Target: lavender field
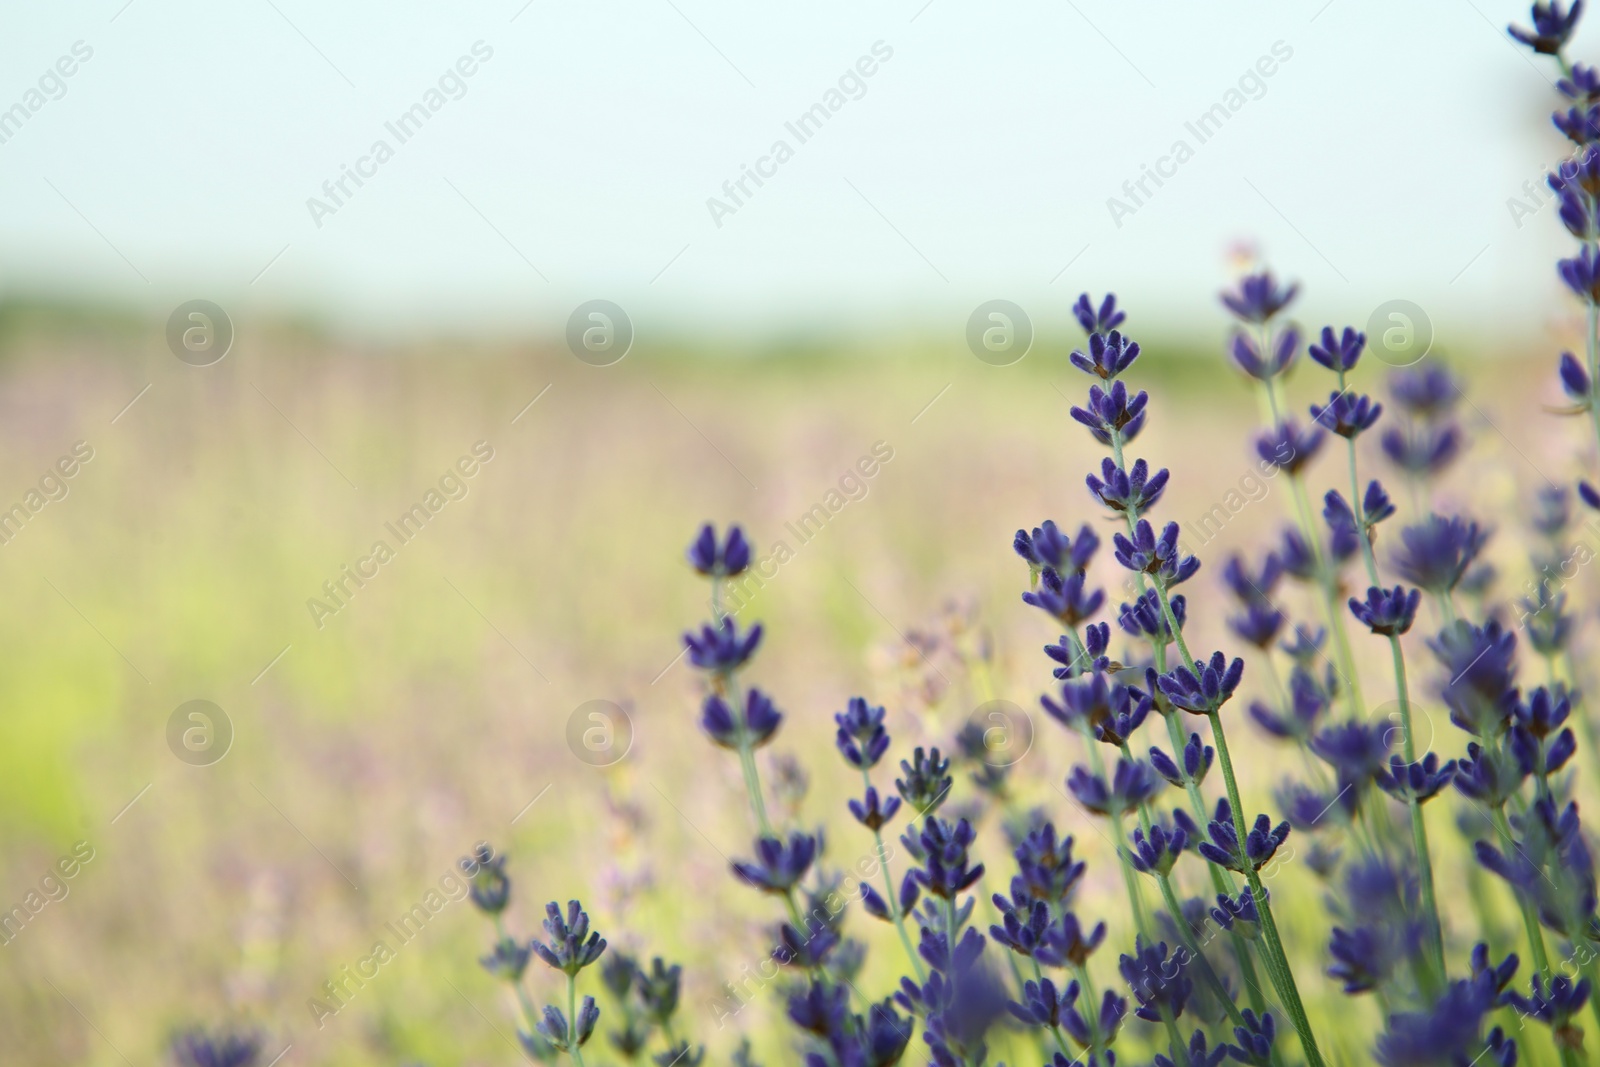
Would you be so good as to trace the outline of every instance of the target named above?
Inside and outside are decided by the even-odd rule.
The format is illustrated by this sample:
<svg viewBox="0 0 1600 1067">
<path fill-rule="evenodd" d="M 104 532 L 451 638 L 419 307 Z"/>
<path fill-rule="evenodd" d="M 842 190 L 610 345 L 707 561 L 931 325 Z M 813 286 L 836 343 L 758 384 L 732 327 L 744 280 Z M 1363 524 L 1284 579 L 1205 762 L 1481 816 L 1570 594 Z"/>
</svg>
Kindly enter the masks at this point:
<svg viewBox="0 0 1600 1067">
<path fill-rule="evenodd" d="M 311 9 L 287 0 L 254 12 L 121 0 L 120 7 L 18 15 L 0 50 L 27 77 L 0 116 L 0 182 L 16 204 L 0 265 L 0 766 L 0 1063 L 81 1067 L 722 1067 L 1576 1067 L 1600 1056 L 1600 891 L 1593 850 L 1600 746 L 1600 81 L 1581 3 L 1433 14 L 1351 1 L 1139 17 L 1110 5 L 736 10 L 732 5 Z"/>
</svg>

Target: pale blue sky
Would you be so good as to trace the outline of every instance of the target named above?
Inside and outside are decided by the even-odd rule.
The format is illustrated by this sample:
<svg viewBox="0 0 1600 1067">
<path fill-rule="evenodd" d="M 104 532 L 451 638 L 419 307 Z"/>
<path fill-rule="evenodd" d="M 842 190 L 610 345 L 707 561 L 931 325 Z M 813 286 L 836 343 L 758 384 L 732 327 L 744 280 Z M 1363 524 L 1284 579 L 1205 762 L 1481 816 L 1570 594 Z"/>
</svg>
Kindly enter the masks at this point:
<svg viewBox="0 0 1600 1067">
<path fill-rule="evenodd" d="M 1506 44 L 1501 26 L 1526 8 L 1477 0 L 1199 5 L 895 0 L 761 5 L 699 0 L 437 4 L 274 0 L 80 0 L 9 6 L 0 24 L 0 110 L 18 102 L 80 40 L 94 52 L 0 149 L 1 257 L 8 291 L 99 293 L 159 308 L 202 296 L 243 312 L 306 308 L 361 328 L 527 329 L 559 325 L 578 302 L 603 296 L 654 322 L 719 332 L 840 324 L 881 330 L 962 321 L 977 302 L 1004 296 L 1049 321 L 1081 287 L 1122 289 L 1143 316 L 1181 315 L 1206 324 L 1232 242 L 1254 238 L 1279 270 L 1308 284 L 1304 318 L 1361 321 L 1375 304 L 1400 296 L 1429 308 L 1446 337 L 1507 336 L 1560 314 L 1551 261 L 1566 245 L 1548 207 L 1517 226 L 1506 203 L 1562 148 L 1548 122 L 1550 69 Z M 404 145 L 385 129 L 480 42 L 493 53 Z M 784 125 L 821 101 L 876 43 L 893 55 L 802 145 Z M 1185 129 L 1277 45 L 1286 58 L 1204 145 Z M 1119 228 L 1106 203 L 1182 138 L 1195 150 Z M 316 224 L 306 202 L 384 138 L 395 151 L 348 200 Z M 795 152 L 720 225 L 706 203 L 782 138 Z"/>
</svg>

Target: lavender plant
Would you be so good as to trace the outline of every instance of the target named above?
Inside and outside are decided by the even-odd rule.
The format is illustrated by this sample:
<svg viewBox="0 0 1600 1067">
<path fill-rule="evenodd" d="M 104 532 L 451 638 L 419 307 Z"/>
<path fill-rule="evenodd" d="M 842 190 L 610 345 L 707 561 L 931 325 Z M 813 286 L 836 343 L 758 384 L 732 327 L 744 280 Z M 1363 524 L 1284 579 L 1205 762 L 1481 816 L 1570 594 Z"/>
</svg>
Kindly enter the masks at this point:
<svg viewBox="0 0 1600 1067">
<path fill-rule="evenodd" d="M 701 681 L 699 724 L 710 743 L 737 758 L 753 840 L 730 866 L 736 881 L 772 902 L 771 937 L 758 949 L 805 1067 L 882 1067 L 921 1057 L 938 1067 L 983 1067 L 1003 1048 L 1008 1062 L 1087 1067 L 1149 1061 L 1168 1067 L 1337 1063 L 1357 1043 L 1382 1067 L 1585 1063 L 1585 1015 L 1600 1025 L 1597 876 L 1575 799 L 1575 757 L 1597 740 L 1577 687 L 1574 616 L 1556 575 L 1572 519 L 1568 491 L 1552 485 L 1532 502 L 1531 581 L 1509 630 L 1484 556 L 1494 532 L 1471 515 L 1434 512 L 1435 486 L 1468 444 L 1453 414 L 1465 386 L 1437 361 L 1392 373 L 1385 403 L 1367 388 L 1366 336 L 1349 325 L 1306 333 L 1286 318 L 1300 290 L 1262 270 L 1220 296 L 1234 322 L 1226 353 L 1258 390 L 1264 425 L 1251 442 L 1252 463 L 1288 487 L 1290 525 L 1263 551 L 1220 561 L 1221 603 L 1194 592 L 1203 564 L 1160 513 L 1174 474 L 1132 451 L 1158 410 L 1130 381 L 1142 353 L 1114 296 L 1080 298 L 1072 310 L 1087 339 L 1069 362 L 1092 380 L 1071 417 L 1103 452 L 1084 485 L 1113 532 L 1047 520 L 1015 534 L 1012 548 L 1028 567 L 1023 606 L 1049 620 L 1040 709 L 1081 745 L 1082 761 L 1051 775 L 1074 810 L 1020 809 L 1015 769 L 987 761 L 985 731 L 970 727 L 893 757 L 888 708 L 851 695 L 833 715 L 834 747 L 860 788 L 842 799 L 870 860 L 853 896 L 883 930 L 893 992 L 870 998 L 859 989 L 873 936 L 856 934 L 820 828 L 803 824 L 798 794 L 770 809 L 761 761 L 786 719 L 769 695 L 743 679 L 766 633 L 723 612 L 726 584 L 751 566 L 751 544 L 740 527 L 699 529 L 686 558 L 710 586 L 711 618 L 682 640 Z M 474 903 L 495 922 L 496 942 L 483 964 L 516 994 L 530 1058 L 582 1060 L 600 1010 L 576 992 L 579 973 L 596 962 L 617 1020 L 609 1045 L 626 1062 L 698 1065 L 707 1054 L 676 1031 L 680 969 L 611 952 L 576 902 L 547 908 L 546 940 L 523 943 L 507 934 L 504 858 L 486 852 L 467 860 Z M 1586 358 L 1562 354 L 1557 374 L 1572 414 L 1589 413 L 1600 443 L 1600 74 L 1564 56 L 1582 5 L 1535 4 L 1532 28 L 1512 35 L 1558 62 L 1569 107 L 1555 121 L 1578 150 L 1549 180 L 1580 250 L 1558 272 L 1588 310 Z M 1081 899 L 1089 866 L 1058 818 L 1081 819 L 1112 842 L 1126 911 Z M 1232 747 L 1245 723 L 1304 770 L 1256 784 L 1277 810 L 1247 807 Z M 1327 892 L 1325 913 L 1294 912 L 1277 876 L 1297 858 Z M 533 956 L 565 975 L 565 1004 L 537 1011 L 523 979 Z M 1288 382 L 1305 361 L 1318 365 L 1317 400 L 1293 414 Z M 1094 577 L 1104 544 L 1128 580 L 1118 605 Z M 1244 656 L 1190 640 L 1211 609 Z M 1004 871 L 984 858 L 989 816 L 999 819 L 1011 857 Z M 1405 483 L 1401 504 L 1361 465 L 1377 453 Z M 1491 881 L 1502 883 L 1521 927 L 1516 944 L 1502 930 Z M 1519 686 L 1519 639 L 1543 662 L 1544 685 Z M 1340 998 L 1379 1018 L 1374 1034 L 1347 1025 Z M 1458 734 L 1423 734 L 1433 700 Z M 1469 835 L 1469 849 L 1439 829 L 1444 808 Z M 1472 886 L 1470 911 L 1441 890 L 1458 880 Z M 1321 459 L 1339 468 L 1332 483 L 1313 490 Z M 1600 490 L 1580 481 L 1576 498 L 1600 510 Z M 748 1043 L 731 1060 L 754 1063 Z"/>
</svg>

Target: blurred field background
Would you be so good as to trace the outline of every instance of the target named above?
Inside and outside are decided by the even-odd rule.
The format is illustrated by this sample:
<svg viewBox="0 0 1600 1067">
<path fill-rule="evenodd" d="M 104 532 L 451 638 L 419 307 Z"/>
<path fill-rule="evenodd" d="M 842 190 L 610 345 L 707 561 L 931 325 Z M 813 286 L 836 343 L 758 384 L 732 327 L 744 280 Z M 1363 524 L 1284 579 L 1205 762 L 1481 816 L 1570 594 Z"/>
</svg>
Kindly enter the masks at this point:
<svg viewBox="0 0 1600 1067">
<path fill-rule="evenodd" d="M 970 712 L 993 695 L 1032 711 L 1050 679 L 1039 647 L 1059 636 L 1018 598 L 1027 576 L 1009 543 L 1019 525 L 1101 523 L 1081 482 L 1100 454 L 1066 413 L 1086 384 L 1064 359 L 1074 338 L 1043 336 L 1023 362 L 1001 369 L 975 361 L 958 334 L 710 347 L 645 338 L 615 367 L 589 367 L 552 343 L 357 344 L 282 320 L 239 321 L 233 353 L 207 369 L 173 360 L 156 321 L 78 308 L 13 303 L 0 318 L 0 506 L 10 507 L 80 440 L 94 456 L 0 551 L 7 667 L 0 677 L 0 905 L 12 909 L 82 840 L 94 856 L 0 951 L 0 1022 L 10 1064 L 155 1064 L 174 1025 L 233 1021 L 259 1026 L 291 1065 L 506 1064 L 520 1060 L 502 987 L 478 968 L 490 928 L 468 903 L 450 903 L 321 1028 L 307 1005 L 482 839 L 510 854 L 514 929 L 533 934 L 545 901 L 581 897 L 612 944 L 685 964 L 683 1032 L 723 1064 L 742 1031 L 775 1063 L 793 1062 L 774 996 L 762 996 L 722 1030 L 712 1003 L 759 958 L 773 909 L 726 872 L 752 836 L 736 762 L 699 735 L 697 681 L 677 659 L 681 632 L 708 612 L 681 552 L 700 520 L 743 521 L 763 556 L 780 537 L 797 551 L 740 615 L 768 626 L 752 676 L 788 715 L 762 766 L 769 788 L 799 766 L 776 803 L 786 821 L 827 827 L 829 864 L 851 866 L 870 846 L 843 806 L 856 783 L 832 748 L 833 715 L 853 693 L 889 705 L 894 762 L 916 743 L 947 744 Z M 1497 597 L 1517 595 L 1528 573 L 1518 512 L 1539 485 L 1574 473 L 1582 431 L 1542 412 L 1554 385 L 1540 350 L 1442 353 L 1467 380 L 1469 448 L 1436 500 L 1496 524 Z M 1160 515 L 1189 525 L 1254 470 L 1255 397 L 1221 357 L 1222 318 L 1197 330 L 1153 324 L 1137 292 L 1123 294 L 1148 353 L 1131 377 L 1152 392 L 1153 416 L 1135 451 L 1174 472 Z M 1060 790 L 1080 743 L 1037 714 L 1035 743 L 1014 772 L 1016 808 L 1043 805 L 1092 864 L 1078 910 L 1114 926 L 1093 967 L 1103 988 L 1130 937 L 1109 842 Z M 1329 924 L 1316 878 L 1294 861 L 1272 885 L 1310 1008 L 1343 1062 L 1361 1062 L 1377 1010 L 1317 976 Z M 306 605 L 479 440 L 495 451 L 468 485 L 319 631 Z M 1231 648 L 1217 575 L 1227 552 L 1260 553 L 1289 516 L 1286 486 L 1270 483 L 1210 543 L 1191 542 L 1208 565 L 1188 588 L 1194 646 Z M 1499 884 L 1469 871 L 1450 796 L 1427 808 L 1450 915 L 1470 916 L 1469 891 L 1498 904 L 1503 948 L 1514 944 L 1516 915 Z M 632 721 L 632 749 L 607 769 L 581 763 L 566 740 L 573 709 L 598 698 L 622 705 Z M 236 731 L 226 758 L 189 767 L 167 749 L 167 719 L 181 702 L 215 701 Z M 879 441 L 894 451 L 866 488 L 803 547 L 786 531 Z M 1259 739 L 1238 699 L 1229 709 L 1246 800 L 1269 809 L 1285 753 Z M 862 989 L 886 996 L 901 963 L 893 931 L 853 908 L 847 929 L 872 944 Z M 979 829 L 990 889 L 1004 884 L 1012 864 L 993 813 Z M 1420 626 L 1407 645 L 1423 710 L 1438 709 Z M 1331 448 L 1309 471 L 1314 492 L 1345 484 L 1342 457 Z M 1103 549 L 1095 570 L 1116 602 L 1122 578 Z M 1301 369 L 1289 391 L 1301 410 L 1320 384 Z M 1364 474 L 1392 479 L 1406 521 L 1406 497 L 1373 448 Z M 1393 696 L 1384 672 L 1364 679 L 1371 705 Z M 1284 597 L 1297 620 L 1318 618 L 1298 588 Z M 1382 392 L 1379 363 L 1366 362 L 1354 384 Z M 1440 747 L 1454 756 L 1459 736 L 1438 713 Z M 1031 1050 L 1000 1043 L 992 1057 L 1029 1063 Z M 1584 750 L 1582 797 L 1591 797 L 1596 754 Z M 1268 691 L 1258 670 L 1245 676 L 1250 697 Z"/>
</svg>

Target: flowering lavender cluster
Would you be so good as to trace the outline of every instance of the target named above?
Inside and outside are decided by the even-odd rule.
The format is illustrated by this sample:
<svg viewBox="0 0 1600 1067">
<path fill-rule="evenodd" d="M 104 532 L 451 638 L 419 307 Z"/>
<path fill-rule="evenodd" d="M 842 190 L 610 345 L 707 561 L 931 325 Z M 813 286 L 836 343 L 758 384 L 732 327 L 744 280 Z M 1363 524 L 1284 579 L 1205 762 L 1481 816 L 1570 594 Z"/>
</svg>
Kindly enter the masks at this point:
<svg viewBox="0 0 1600 1067">
<path fill-rule="evenodd" d="M 1261 271 L 1220 297 L 1233 321 L 1226 354 L 1258 391 L 1264 419 L 1251 451 L 1288 486 L 1286 525 L 1266 548 L 1219 562 L 1225 609 L 1205 622 L 1236 648 L 1196 648 L 1191 628 L 1209 597 L 1189 598 L 1202 566 L 1175 523 L 1158 518 L 1173 475 L 1135 450 L 1156 410 L 1128 380 L 1142 354 L 1113 295 L 1073 306 L 1087 341 L 1069 360 L 1090 381 L 1070 416 L 1104 453 L 1083 481 L 1110 534 L 1045 521 L 1015 534 L 1013 550 L 1028 565 L 1023 604 L 1050 619 L 1044 715 L 1081 741 L 1082 760 L 1060 778 L 1063 806 L 1018 810 L 1007 764 L 986 759 L 987 732 L 969 725 L 944 746 L 903 749 L 894 775 L 886 708 L 852 695 L 834 715 L 836 752 L 861 785 L 842 805 L 863 832 L 853 890 L 828 860 L 825 834 L 769 806 L 760 757 L 786 720 L 771 696 L 742 679 L 765 634 L 722 610 L 728 583 L 751 566 L 751 544 L 740 527 L 700 529 L 686 558 L 711 587 L 712 618 L 682 639 L 702 683 L 698 723 L 709 742 L 738 759 L 753 834 L 729 874 L 771 904 L 770 936 L 756 948 L 805 1067 L 887 1067 L 907 1059 L 947 1067 L 1036 1062 L 1046 1067 L 1215 1067 L 1225 1061 L 1266 1067 L 1343 1062 L 1353 1051 L 1385 1067 L 1592 1063 L 1598 1038 L 1585 1042 L 1584 1014 L 1600 1025 L 1597 880 L 1574 795 L 1579 729 L 1591 754 L 1600 749 L 1578 688 L 1567 596 L 1557 583 L 1572 494 L 1552 484 L 1529 502 L 1532 582 L 1516 605 L 1496 601 L 1485 551 L 1493 531 L 1472 516 L 1434 512 L 1435 484 L 1464 451 L 1458 378 L 1437 361 L 1392 372 L 1384 400 L 1363 389 L 1367 337 L 1349 325 L 1305 333 L 1287 317 L 1299 290 Z M 1533 27 L 1512 36 L 1559 63 L 1567 106 L 1554 120 L 1578 150 L 1549 180 L 1579 254 L 1560 263 L 1560 277 L 1588 309 L 1587 357 L 1561 354 L 1558 375 L 1572 414 L 1588 413 L 1600 437 L 1600 73 L 1563 55 L 1583 5 L 1534 4 Z M 506 933 L 504 857 L 470 857 L 473 902 L 494 920 L 497 940 L 482 965 L 513 988 L 524 1013 L 523 1048 L 542 1063 L 566 1054 L 580 1065 L 601 1013 L 576 980 L 607 949 L 577 902 L 547 906 L 546 940 L 522 943 Z M 609 1044 L 624 1060 L 695 1067 L 707 1054 L 674 1030 L 681 970 L 612 953 L 599 972 L 621 1021 Z M 1057 819 L 1076 819 L 1113 842 L 1127 912 L 1109 925 L 1079 896 L 1089 869 Z M 1246 807 L 1228 734 L 1249 727 L 1305 769 L 1258 785 L 1275 810 Z M 884 926 L 898 984 L 870 996 L 861 989 L 870 938 L 847 920 L 850 903 Z M 1296 858 L 1327 893 L 1313 921 L 1268 887 Z M 535 1009 L 522 980 L 532 956 L 565 975 L 567 1005 Z M 1316 401 L 1294 412 L 1286 386 L 1305 353 L 1321 380 Z M 1000 873 L 980 859 L 979 827 L 992 812 L 1011 860 Z M 1370 433 L 1402 493 L 1359 473 Z M 1114 565 L 1127 575 L 1127 600 L 1116 604 L 1090 573 Z M 1543 685 L 1519 685 L 1519 645 L 1542 661 Z M 1437 699 L 1453 728 L 1436 733 L 1418 705 Z M 1318 498 L 1310 480 L 1319 459 L 1341 472 Z M 191 1067 L 234 1067 L 220 1054 L 189 1054 Z M 1579 481 L 1576 497 L 1600 510 L 1600 490 Z M 1520 929 L 1508 930 L 1496 893 L 1514 904 Z M 950 802 L 962 771 L 974 794 Z M 755 1064 L 747 1041 L 730 1062 Z"/>
<path fill-rule="evenodd" d="M 858 695 L 835 715 L 837 751 L 862 784 L 844 806 L 869 836 L 876 878 L 858 883 L 861 911 L 893 928 L 905 959 L 893 996 L 873 1000 L 858 989 L 866 947 L 851 936 L 821 832 L 770 821 L 756 756 L 784 719 L 769 696 L 738 681 L 764 633 L 721 615 L 684 638 L 689 658 L 706 678 L 700 725 L 712 743 L 738 755 L 756 832 L 749 857 L 731 864 L 736 879 L 781 902 L 769 955 L 806 1067 L 899 1063 L 919 1030 L 928 1063 L 977 1067 L 1031 1042 L 1044 1067 L 1109 1066 L 1147 1051 L 1157 1065 L 1326 1063 L 1324 1046 L 1350 1047 L 1349 1033 L 1314 1025 L 1300 988 L 1373 1000 L 1382 1025 L 1361 1044 L 1382 1067 L 1517 1063 L 1520 1044 L 1582 1063 L 1581 1012 L 1594 1011 L 1596 895 L 1593 865 L 1571 796 L 1576 689 L 1557 676 L 1572 625 L 1555 602 L 1523 607 L 1529 644 L 1545 659 L 1552 681 L 1525 692 L 1516 685 L 1518 640 L 1490 601 L 1485 526 L 1427 510 L 1433 483 L 1460 451 L 1456 378 L 1437 364 L 1393 374 L 1388 404 L 1354 388 L 1367 341 L 1357 329 L 1325 327 L 1304 351 L 1328 375 L 1326 396 L 1298 419 L 1287 412 L 1283 380 L 1299 364 L 1301 333 L 1283 318 L 1298 292 L 1262 272 L 1222 297 L 1237 323 L 1229 354 L 1260 390 L 1268 418 L 1254 451 L 1287 479 L 1294 508 L 1282 536 L 1250 562 L 1237 555 L 1221 564 L 1220 581 L 1236 606 L 1223 620 L 1262 676 L 1244 716 L 1269 740 L 1299 750 L 1308 774 L 1276 784 L 1276 814 L 1245 808 L 1228 741 L 1232 699 L 1246 689 L 1244 657 L 1191 649 L 1185 586 L 1201 571 L 1175 523 L 1155 519 L 1172 475 L 1132 452 L 1152 414 L 1147 394 L 1124 381 L 1141 353 L 1113 296 L 1075 305 L 1088 342 L 1070 361 L 1092 381 L 1072 416 L 1108 454 L 1084 483 L 1113 526 L 1108 554 L 1130 577 L 1130 600 L 1115 607 L 1090 575 L 1105 544 L 1088 522 L 1069 535 L 1053 520 L 1017 533 L 1012 546 L 1029 568 L 1023 603 L 1049 617 L 1060 638 L 1043 650 L 1056 685 L 1039 701 L 1045 715 L 1082 739 L 1085 760 L 1064 777 L 1065 795 L 1115 842 L 1132 933 L 1111 967 L 1095 955 L 1108 939 L 1108 923 L 1083 916 L 1077 894 L 1087 868 L 1046 810 L 1012 811 L 1006 768 L 983 760 L 983 731 L 961 730 L 948 755 L 918 746 L 901 763 L 893 795 L 874 776 L 891 749 L 886 710 Z M 1531 972 L 1524 981 L 1480 885 L 1476 917 L 1441 912 L 1425 805 L 1454 795 L 1477 868 L 1507 883 L 1521 913 Z M 1439 667 L 1436 695 L 1463 736 L 1451 756 L 1419 737 L 1404 641 L 1426 606 L 1437 625 L 1421 643 Z M 1305 944 L 1305 922 L 1281 925 L 1267 885 L 1296 854 L 1285 847 L 1292 832 L 1309 835 L 1305 866 L 1330 889 L 1321 943 Z M 721 584 L 749 564 L 743 531 L 704 528 L 688 552 L 719 605 Z M 1357 441 L 1370 431 L 1409 489 L 1409 516 L 1380 562 L 1375 533 L 1403 511 L 1379 479 L 1360 480 Z M 1014 868 L 1004 892 L 989 888 L 977 841 L 985 803 L 999 809 Z M 1535 532 L 1546 554 L 1570 521 L 1564 492 L 1541 493 Z M 1312 506 L 1308 476 L 1316 456 L 1342 450 L 1348 481 Z M 1374 707 L 1363 694 L 1358 667 L 1385 648 L 1396 700 Z M 1303 587 L 1322 618 L 1297 623 L 1283 603 L 1289 582 Z M 903 815 L 906 868 L 893 877 L 883 831 Z M 960 763 L 970 766 L 980 802 L 947 805 Z"/>
<path fill-rule="evenodd" d="M 590 919 L 578 900 L 569 901 L 564 910 L 556 901 L 546 904 L 545 939 L 520 940 L 509 932 L 504 916 L 511 901 L 511 880 L 505 869 L 506 857 L 484 844 L 459 864 L 470 881 L 469 897 L 476 908 L 493 922 L 495 939 L 490 953 L 479 960 L 483 968 L 511 989 L 519 1009 L 518 1038 L 527 1057 L 537 1063 L 555 1063 L 564 1053 L 579 1067 L 586 1061 L 583 1051 L 593 1036 L 602 1012 L 591 994 L 577 1000 L 578 974 L 605 957 L 599 975 L 620 1020 L 620 1028 L 607 1032 L 610 1048 L 628 1064 L 646 1058 L 662 1067 L 673 1064 L 700 1067 L 705 1050 L 680 1038 L 674 1030 L 681 985 L 681 968 L 655 956 L 647 970 L 635 957 L 615 951 L 607 955 L 608 941 L 590 927 Z M 537 1011 L 524 977 L 534 957 L 565 977 L 566 1008 L 549 1004 Z M 659 1034 L 660 1052 L 648 1051 Z"/>
</svg>

